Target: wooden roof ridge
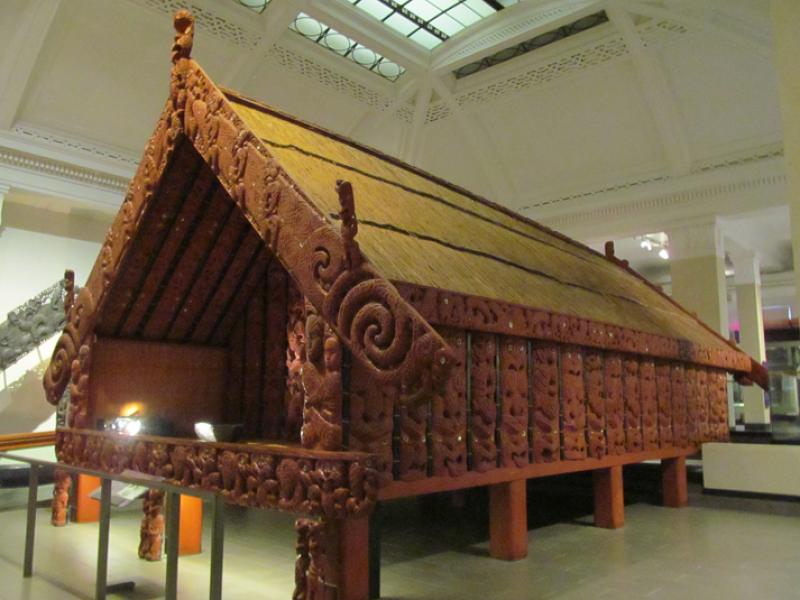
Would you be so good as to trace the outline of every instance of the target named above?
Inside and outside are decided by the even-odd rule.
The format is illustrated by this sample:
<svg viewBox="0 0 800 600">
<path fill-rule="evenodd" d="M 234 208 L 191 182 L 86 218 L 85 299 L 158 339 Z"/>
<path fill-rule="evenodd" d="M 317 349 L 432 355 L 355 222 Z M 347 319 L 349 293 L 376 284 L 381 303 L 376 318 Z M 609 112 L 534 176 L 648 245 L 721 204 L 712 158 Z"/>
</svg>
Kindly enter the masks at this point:
<svg viewBox="0 0 800 600">
<path fill-rule="evenodd" d="M 90 361 L 97 323 L 109 296 L 109 290 L 129 252 L 146 208 L 153 203 L 172 160 L 187 143 L 193 146 L 269 250 L 292 276 L 300 291 L 334 330 L 355 359 L 371 370 L 377 384 L 398 386 L 402 402 L 412 402 L 427 395 L 431 388 L 443 384 L 454 362 L 453 353 L 438 333 L 361 254 L 355 238 L 352 189 L 346 181 L 337 182 L 343 227 L 337 232 L 242 120 L 220 90 L 191 57 L 195 21 L 189 11 L 181 10 L 174 16 L 176 34 L 172 52 L 170 95 L 116 218 L 107 235 L 85 286 L 68 310 L 67 324 L 57 343 L 43 380 L 48 402 L 56 405 L 68 384 L 78 406 L 80 394 L 87 394 L 79 372 L 87 373 L 82 363 Z M 377 339 L 364 331 L 377 323 L 385 332 Z M 79 417 L 72 422 L 78 427 L 88 425 Z M 81 362 L 81 369 L 73 369 L 74 360 Z"/>
</svg>

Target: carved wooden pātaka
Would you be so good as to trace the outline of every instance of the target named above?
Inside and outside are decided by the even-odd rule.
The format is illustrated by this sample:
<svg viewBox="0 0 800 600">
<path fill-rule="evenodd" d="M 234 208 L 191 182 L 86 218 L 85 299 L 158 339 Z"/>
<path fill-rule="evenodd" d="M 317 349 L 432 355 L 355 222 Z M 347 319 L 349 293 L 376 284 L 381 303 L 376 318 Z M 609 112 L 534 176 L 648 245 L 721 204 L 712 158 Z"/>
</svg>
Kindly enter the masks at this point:
<svg viewBox="0 0 800 600">
<path fill-rule="evenodd" d="M 69 388 L 68 426 L 57 433 L 57 453 L 61 462 L 117 473 L 129 469 L 159 476 L 177 485 L 212 490 L 236 505 L 297 512 L 296 598 L 364 598 L 362 568 L 351 561 L 366 548 L 364 517 L 379 499 L 491 484 L 494 506 L 518 498 L 527 477 L 598 468 L 597 488 L 611 493 L 620 482 L 608 469 L 649 458 L 681 458 L 706 441 L 727 439 L 727 372 L 744 382 L 764 382 L 764 370 L 612 257 L 605 257 L 479 197 L 348 140 L 217 87 L 190 57 L 195 25 L 189 12 L 177 13 L 170 94 L 139 167 L 85 286 L 66 300 L 67 321 L 43 380 L 48 401 L 55 404 Z M 173 437 L 128 436 L 90 429 L 115 418 L 130 399 L 141 417 L 171 415 Z M 148 494 L 139 552 L 146 558 L 159 557 L 163 520 L 160 496 Z M 208 443 L 189 439 L 195 421 L 242 422 L 244 443 Z M 133 374 L 137 355 L 158 354 L 149 389 Z M 64 523 L 68 483 L 59 476 L 53 506 L 53 523 Z M 524 515 L 524 503 L 491 511 L 498 515 Z M 504 549 L 503 554 L 519 557 L 519 549 Z"/>
</svg>

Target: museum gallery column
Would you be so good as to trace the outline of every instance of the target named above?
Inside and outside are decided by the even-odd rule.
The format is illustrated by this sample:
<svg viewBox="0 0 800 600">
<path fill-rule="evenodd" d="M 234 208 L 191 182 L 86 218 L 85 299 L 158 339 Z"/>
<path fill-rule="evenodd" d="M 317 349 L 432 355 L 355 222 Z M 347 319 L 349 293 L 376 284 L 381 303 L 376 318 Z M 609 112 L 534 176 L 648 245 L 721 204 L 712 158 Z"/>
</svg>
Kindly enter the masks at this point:
<svg viewBox="0 0 800 600">
<path fill-rule="evenodd" d="M 671 286 L 672 298 L 690 311 L 696 313 L 701 320 L 725 338 L 729 339 L 724 250 L 720 228 L 716 220 L 710 219 L 673 228 L 666 232 L 669 238 Z"/>
<path fill-rule="evenodd" d="M 787 176 L 788 202 L 790 211 L 795 287 L 795 294 L 800 294 L 800 71 L 798 67 L 798 57 L 800 57 L 800 3 L 796 0 L 771 0 L 770 7 L 773 33 L 774 53 L 781 114 L 785 163 Z"/>
<path fill-rule="evenodd" d="M 760 266 L 758 258 L 752 251 L 731 253 L 733 263 L 736 288 L 737 308 L 739 323 L 739 346 L 757 362 L 762 362 L 766 359 L 761 296 Z M 742 397 L 744 405 L 744 420 L 746 424 L 765 424 L 770 422 L 770 413 L 765 404 L 764 392 L 758 385 L 742 386 Z"/>
</svg>

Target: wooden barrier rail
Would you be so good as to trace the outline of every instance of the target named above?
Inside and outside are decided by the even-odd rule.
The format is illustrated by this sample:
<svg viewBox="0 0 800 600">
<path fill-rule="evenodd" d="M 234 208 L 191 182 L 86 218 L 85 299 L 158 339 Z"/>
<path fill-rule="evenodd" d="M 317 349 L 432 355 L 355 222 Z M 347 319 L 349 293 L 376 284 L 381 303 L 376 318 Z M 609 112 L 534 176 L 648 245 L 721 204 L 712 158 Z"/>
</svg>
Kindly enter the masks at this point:
<svg viewBox="0 0 800 600">
<path fill-rule="evenodd" d="M 24 432 L 0 435 L 0 451 L 6 451 L 30 447 L 46 446 L 55 444 L 56 431 L 45 431 L 43 432 Z"/>
</svg>

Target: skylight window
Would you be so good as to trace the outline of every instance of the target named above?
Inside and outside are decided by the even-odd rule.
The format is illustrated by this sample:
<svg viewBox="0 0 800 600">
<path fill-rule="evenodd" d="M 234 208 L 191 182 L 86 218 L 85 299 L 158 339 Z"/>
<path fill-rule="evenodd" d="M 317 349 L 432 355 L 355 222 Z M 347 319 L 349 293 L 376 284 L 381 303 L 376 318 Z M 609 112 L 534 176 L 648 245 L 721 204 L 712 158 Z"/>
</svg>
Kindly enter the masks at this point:
<svg viewBox="0 0 800 600">
<path fill-rule="evenodd" d="M 237 0 L 240 4 L 258 13 L 262 13 L 265 9 L 268 4 L 269 4 L 270 0 Z"/>
<path fill-rule="evenodd" d="M 289 28 L 306 38 L 322 46 L 391 81 L 395 81 L 406 71 L 403 67 L 308 15 L 300 12 Z"/>
<path fill-rule="evenodd" d="M 507 61 L 511 59 L 548 45 L 607 22 L 608 18 L 605 11 L 600 11 L 548 32 L 542 34 L 511 47 L 499 51 L 478 61 L 463 66 L 453 72 L 456 78 L 462 78 Z"/>
<path fill-rule="evenodd" d="M 491 15 L 505 7 L 518 2 L 518 0 L 348 0 L 356 7 L 382 22 L 395 31 L 428 49 L 432 49 L 464 29 Z"/>
</svg>

